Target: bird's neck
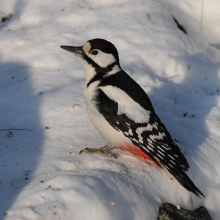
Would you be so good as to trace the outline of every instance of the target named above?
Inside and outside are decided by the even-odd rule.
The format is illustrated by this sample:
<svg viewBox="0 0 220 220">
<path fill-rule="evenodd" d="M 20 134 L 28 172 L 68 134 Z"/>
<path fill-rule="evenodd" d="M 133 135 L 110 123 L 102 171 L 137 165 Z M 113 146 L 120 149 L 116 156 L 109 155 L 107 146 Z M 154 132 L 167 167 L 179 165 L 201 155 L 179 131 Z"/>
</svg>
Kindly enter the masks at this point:
<svg viewBox="0 0 220 220">
<path fill-rule="evenodd" d="M 111 64 L 106 67 L 102 67 L 98 66 L 95 67 L 87 63 L 86 61 L 82 60 L 81 61 L 81 62 L 85 70 L 86 74 L 86 85 L 87 87 L 92 83 L 96 81 L 114 74 L 120 71 L 121 70 L 120 65 L 116 62 L 115 62 Z"/>
</svg>

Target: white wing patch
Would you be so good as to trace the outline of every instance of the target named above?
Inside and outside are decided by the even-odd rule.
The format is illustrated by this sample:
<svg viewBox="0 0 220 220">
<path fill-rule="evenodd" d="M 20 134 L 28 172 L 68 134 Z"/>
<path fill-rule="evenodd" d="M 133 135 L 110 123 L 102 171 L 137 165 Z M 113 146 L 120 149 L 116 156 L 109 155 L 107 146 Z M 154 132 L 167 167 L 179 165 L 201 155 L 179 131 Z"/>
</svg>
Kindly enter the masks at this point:
<svg viewBox="0 0 220 220">
<path fill-rule="evenodd" d="M 128 95 L 122 90 L 116 87 L 112 86 L 105 86 L 99 88 L 112 100 L 118 103 L 118 115 L 124 114 L 132 120 L 137 123 L 148 123 L 149 121 L 151 112 L 149 111 L 147 111 L 136 102 Z"/>
</svg>

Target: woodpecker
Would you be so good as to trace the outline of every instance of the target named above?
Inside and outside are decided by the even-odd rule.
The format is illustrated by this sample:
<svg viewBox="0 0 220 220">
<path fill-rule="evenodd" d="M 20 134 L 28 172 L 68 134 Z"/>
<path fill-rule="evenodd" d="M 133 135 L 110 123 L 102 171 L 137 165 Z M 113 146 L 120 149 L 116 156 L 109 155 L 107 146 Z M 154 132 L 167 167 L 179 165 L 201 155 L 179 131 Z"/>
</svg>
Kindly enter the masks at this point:
<svg viewBox="0 0 220 220">
<path fill-rule="evenodd" d="M 79 153 L 85 152 L 92 154 L 100 154 L 104 156 L 115 156 L 115 154 L 108 152 L 109 148 L 115 147 L 119 147 L 123 149 L 134 149 L 132 151 L 138 153 L 146 158 L 150 158 L 153 161 L 160 167 L 166 169 L 184 188 L 200 197 L 204 195 L 195 185 L 185 172 L 189 170 L 189 165 L 185 157 L 181 152 L 179 148 L 173 140 L 170 134 L 157 115 L 149 98 L 145 92 L 120 66 L 118 52 L 115 46 L 110 42 L 106 40 L 97 38 L 88 41 L 81 46 L 61 46 L 61 48 L 79 57 L 82 64 L 85 69 L 86 75 L 86 82 L 84 92 L 84 96 L 87 112 L 94 126 L 109 144 L 99 149 L 87 148 Z"/>
</svg>

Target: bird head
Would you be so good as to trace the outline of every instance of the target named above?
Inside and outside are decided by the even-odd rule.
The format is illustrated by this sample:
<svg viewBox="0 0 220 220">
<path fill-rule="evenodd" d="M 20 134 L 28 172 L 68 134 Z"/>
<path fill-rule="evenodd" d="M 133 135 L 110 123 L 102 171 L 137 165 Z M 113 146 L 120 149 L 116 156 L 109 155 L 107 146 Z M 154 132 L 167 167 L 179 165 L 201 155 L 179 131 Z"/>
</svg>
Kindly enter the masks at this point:
<svg viewBox="0 0 220 220">
<path fill-rule="evenodd" d="M 101 72 L 106 70 L 110 66 L 114 65 L 114 64 L 120 67 L 119 62 L 118 52 L 115 46 L 110 42 L 106 40 L 97 38 L 88 41 L 81 46 L 61 46 L 61 48 L 67 51 L 72 53 L 81 59 L 82 63 L 86 70 L 87 67 L 88 69 L 88 65 L 96 70 L 96 72 Z"/>
</svg>

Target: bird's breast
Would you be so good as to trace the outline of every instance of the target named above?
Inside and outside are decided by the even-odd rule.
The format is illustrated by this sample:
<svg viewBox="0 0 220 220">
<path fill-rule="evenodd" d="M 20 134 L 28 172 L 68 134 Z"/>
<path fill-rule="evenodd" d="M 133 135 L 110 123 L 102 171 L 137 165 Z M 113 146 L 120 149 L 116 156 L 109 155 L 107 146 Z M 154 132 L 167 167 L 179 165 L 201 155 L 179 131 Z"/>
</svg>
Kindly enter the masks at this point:
<svg viewBox="0 0 220 220">
<path fill-rule="evenodd" d="M 91 121 L 96 129 L 97 129 L 102 137 L 106 140 L 113 146 L 118 146 L 122 145 L 123 146 L 130 145 L 132 144 L 129 138 L 125 137 L 123 133 L 123 132 L 120 131 L 115 129 L 108 123 L 104 117 L 99 111 L 97 107 L 97 102 L 96 104 L 95 98 L 97 93 L 97 89 L 99 84 L 99 82 L 93 82 L 89 87 L 85 88 L 84 92 L 84 96 L 87 112 Z"/>
</svg>

